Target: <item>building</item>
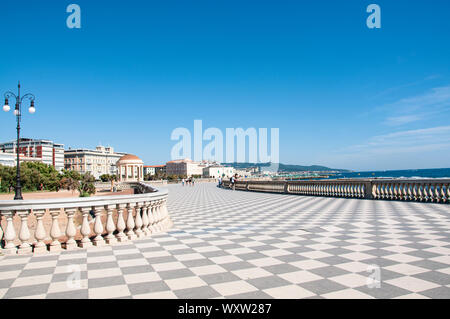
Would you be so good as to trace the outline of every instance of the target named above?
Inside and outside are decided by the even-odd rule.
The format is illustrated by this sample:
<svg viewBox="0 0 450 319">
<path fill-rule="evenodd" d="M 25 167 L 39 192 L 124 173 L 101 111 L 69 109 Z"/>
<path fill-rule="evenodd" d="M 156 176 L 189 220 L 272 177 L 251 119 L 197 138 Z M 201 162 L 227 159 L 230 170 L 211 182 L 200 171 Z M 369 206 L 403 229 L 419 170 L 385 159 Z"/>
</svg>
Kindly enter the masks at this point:
<svg viewBox="0 0 450 319">
<path fill-rule="evenodd" d="M 194 175 L 203 176 L 203 170 L 208 164 L 203 164 L 199 162 L 195 162 L 189 159 L 182 159 L 170 161 L 166 163 L 166 175 L 181 175 L 189 177 Z"/>
<path fill-rule="evenodd" d="M 0 151 L 0 165 L 13 167 L 16 166 L 17 158 L 17 154 L 15 153 L 5 153 Z M 19 160 L 21 163 L 24 162 L 41 162 L 41 158 L 26 157 L 21 154 L 19 154 Z"/>
<path fill-rule="evenodd" d="M 97 179 L 99 179 L 101 175 L 105 174 L 116 175 L 117 171 L 116 162 L 123 156 L 127 154 L 125 153 L 114 152 L 114 149 L 111 147 L 97 146 L 95 150 L 79 149 L 69 149 L 64 152 L 64 165 L 65 169 L 78 172 L 82 174 L 89 172 L 92 175 Z"/>
<path fill-rule="evenodd" d="M 61 171 L 64 167 L 64 145 L 55 143 L 49 140 L 37 139 L 21 138 L 19 141 L 19 147 L 17 147 L 17 141 L 13 141 L 0 144 L 0 152 L 7 153 L 18 153 L 25 158 L 33 158 L 45 164 L 53 166 L 56 170 Z"/>
<path fill-rule="evenodd" d="M 154 175 L 160 173 L 165 173 L 166 171 L 166 165 L 144 165 L 143 168 L 144 176 L 147 175 Z"/>
<path fill-rule="evenodd" d="M 227 167 L 220 165 L 213 165 L 203 168 L 203 177 L 206 178 L 217 178 L 221 177 L 228 178 L 234 175 L 234 168 L 232 167 Z"/>
<path fill-rule="evenodd" d="M 134 181 L 139 181 L 143 180 L 144 173 L 143 170 L 143 162 L 140 158 L 132 154 L 128 154 L 121 157 L 116 163 L 119 177 L 119 181 L 129 182 Z"/>
</svg>

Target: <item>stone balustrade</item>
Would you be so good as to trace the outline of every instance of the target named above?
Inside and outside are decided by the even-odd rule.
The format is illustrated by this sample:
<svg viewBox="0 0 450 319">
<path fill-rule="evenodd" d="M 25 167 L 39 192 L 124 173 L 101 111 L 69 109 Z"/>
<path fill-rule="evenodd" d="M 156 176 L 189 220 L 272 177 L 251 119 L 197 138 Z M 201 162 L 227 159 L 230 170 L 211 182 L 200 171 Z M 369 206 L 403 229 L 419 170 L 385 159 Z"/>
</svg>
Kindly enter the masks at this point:
<svg viewBox="0 0 450 319">
<path fill-rule="evenodd" d="M 127 195 L 103 196 L 84 198 L 65 198 L 13 201 L 15 200 L 0 201 L 0 222 L 2 218 L 4 227 L 0 227 L 0 233 L 1 251 L 5 254 L 15 254 L 42 253 L 49 251 L 71 250 L 86 247 L 107 245 L 146 237 L 152 234 L 169 229 L 172 225 L 167 208 L 168 190 L 155 189 L 144 183 L 139 183 L 135 190 L 135 194 Z M 47 216 L 50 227 L 44 227 L 43 216 Z M 29 224 L 31 217 L 35 226 L 32 230 Z M 79 225 L 75 224 L 75 219 L 79 220 Z"/>
<path fill-rule="evenodd" d="M 422 179 L 418 180 L 394 179 L 350 179 L 348 180 L 326 180 L 304 181 L 237 181 L 234 189 L 241 190 L 267 192 L 304 195 L 369 199 L 396 200 L 425 202 L 440 203 L 450 203 L 450 179 Z M 224 187 L 229 187 L 230 181 L 224 181 Z"/>
</svg>

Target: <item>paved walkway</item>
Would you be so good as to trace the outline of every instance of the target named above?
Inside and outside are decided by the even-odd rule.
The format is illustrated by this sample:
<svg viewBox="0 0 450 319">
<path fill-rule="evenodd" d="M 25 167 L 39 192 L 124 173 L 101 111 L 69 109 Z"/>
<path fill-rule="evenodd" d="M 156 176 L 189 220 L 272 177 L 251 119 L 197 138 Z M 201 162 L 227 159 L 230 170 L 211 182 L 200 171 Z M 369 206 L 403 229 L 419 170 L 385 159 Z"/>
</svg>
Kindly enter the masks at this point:
<svg viewBox="0 0 450 319">
<path fill-rule="evenodd" d="M 94 248 L 37 256 L 0 257 L 0 298 L 191 298 L 440 298 L 450 298 L 450 206 L 446 205 L 297 196 L 235 191 L 217 189 L 214 184 L 197 184 L 193 187 L 169 185 L 169 211 L 176 226 L 168 233 L 155 235 L 151 238 L 102 248 Z"/>
</svg>

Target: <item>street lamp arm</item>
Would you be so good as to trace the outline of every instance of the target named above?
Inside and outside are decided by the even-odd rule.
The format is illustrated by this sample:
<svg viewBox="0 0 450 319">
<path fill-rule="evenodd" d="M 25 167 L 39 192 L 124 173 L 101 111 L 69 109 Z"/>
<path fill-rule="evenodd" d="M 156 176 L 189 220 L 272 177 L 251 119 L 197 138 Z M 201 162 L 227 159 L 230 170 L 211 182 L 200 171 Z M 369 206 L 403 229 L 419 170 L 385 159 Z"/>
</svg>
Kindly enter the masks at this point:
<svg viewBox="0 0 450 319">
<path fill-rule="evenodd" d="M 21 102 L 25 99 L 30 99 L 28 100 L 33 101 L 35 100 L 35 96 L 33 94 L 29 93 L 24 95 L 21 97 Z"/>
<path fill-rule="evenodd" d="M 11 97 L 13 97 L 17 100 L 18 99 L 17 94 L 16 96 L 13 92 L 9 91 L 5 93 L 4 96 L 7 100 L 8 99 Z"/>
</svg>

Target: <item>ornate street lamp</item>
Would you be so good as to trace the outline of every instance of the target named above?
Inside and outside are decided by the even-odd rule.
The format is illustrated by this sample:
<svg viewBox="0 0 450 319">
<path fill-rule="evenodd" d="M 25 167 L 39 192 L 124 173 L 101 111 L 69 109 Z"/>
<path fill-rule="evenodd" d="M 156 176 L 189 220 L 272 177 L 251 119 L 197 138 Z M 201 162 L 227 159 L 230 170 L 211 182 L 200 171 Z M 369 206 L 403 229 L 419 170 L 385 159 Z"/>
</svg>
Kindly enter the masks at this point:
<svg viewBox="0 0 450 319">
<path fill-rule="evenodd" d="M 22 193 L 22 189 L 20 175 L 20 160 L 19 156 L 20 150 L 19 152 L 20 140 L 20 123 L 22 114 L 21 111 L 21 104 L 24 99 L 29 99 L 30 103 L 29 112 L 32 114 L 36 112 L 34 104 L 35 96 L 32 94 L 26 94 L 21 97 L 20 94 L 20 81 L 18 84 L 18 94 L 16 95 L 9 91 L 4 94 L 5 98 L 5 104 L 2 109 L 6 112 L 10 111 L 9 99 L 14 97 L 16 101 L 15 105 L 14 114 L 16 116 L 17 124 L 17 176 L 14 200 L 23 200 Z"/>
</svg>

